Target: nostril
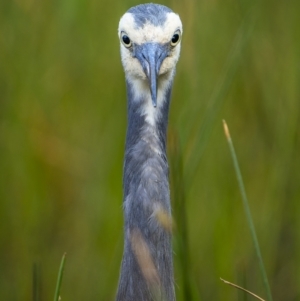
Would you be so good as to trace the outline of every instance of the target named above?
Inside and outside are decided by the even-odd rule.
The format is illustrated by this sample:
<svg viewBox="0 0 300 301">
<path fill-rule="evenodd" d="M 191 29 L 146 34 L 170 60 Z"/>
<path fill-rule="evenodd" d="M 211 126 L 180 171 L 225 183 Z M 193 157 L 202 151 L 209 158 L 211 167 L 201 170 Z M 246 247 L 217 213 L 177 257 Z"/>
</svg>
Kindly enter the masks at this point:
<svg viewBox="0 0 300 301">
<path fill-rule="evenodd" d="M 146 75 L 148 78 L 150 75 L 150 68 L 148 60 L 146 56 L 142 53 L 143 62 L 142 66 L 143 64 L 143 68 Z"/>
</svg>

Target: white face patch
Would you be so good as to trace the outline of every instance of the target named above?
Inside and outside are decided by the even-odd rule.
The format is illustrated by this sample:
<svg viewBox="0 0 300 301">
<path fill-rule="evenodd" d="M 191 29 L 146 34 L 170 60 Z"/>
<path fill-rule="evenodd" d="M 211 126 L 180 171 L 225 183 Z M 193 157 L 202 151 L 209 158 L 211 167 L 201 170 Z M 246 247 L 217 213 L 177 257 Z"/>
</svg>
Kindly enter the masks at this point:
<svg viewBox="0 0 300 301">
<path fill-rule="evenodd" d="M 130 13 L 125 13 L 119 23 L 119 27 L 118 32 L 120 38 L 123 31 L 129 37 L 133 44 L 156 43 L 163 44 L 170 43 L 174 34 L 178 29 L 182 34 L 182 24 L 178 15 L 172 12 L 166 13 L 166 22 L 161 26 L 156 26 L 149 22 L 146 22 L 143 27 L 137 27 L 135 23 L 134 16 Z M 132 52 L 121 43 L 121 54 L 122 62 L 126 75 L 130 75 L 141 79 L 146 79 L 146 76 L 137 58 L 132 57 Z M 174 69 L 179 58 L 180 52 L 180 41 L 170 52 L 169 56 L 164 60 L 159 71 L 159 76 L 168 72 Z"/>
<path fill-rule="evenodd" d="M 157 118 L 160 118 L 161 112 L 160 108 L 162 107 L 167 89 L 171 84 L 175 70 L 176 64 L 179 58 L 181 42 L 179 41 L 177 45 L 173 47 L 170 44 L 170 51 L 168 55 L 161 64 L 158 74 L 157 85 L 157 108 L 153 106 L 150 92 L 149 81 L 143 69 L 139 60 L 135 57 L 133 57 L 132 49 L 128 48 L 121 42 L 121 53 L 122 63 L 128 83 L 130 83 L 134 93 L 134 99 L 141 99 L 146 100 L 140 105 L 141 115 L 145 115 L 146 120 L 149 124 L 155 126 Z M 121 39 L 121 32 L 128 36 L 133 46 L 136 45 L 141 45 L 145 43 L 171 44 L 172 37 L 178 29 L 182 34 L 182 24 L 178 15 L 172 12 L 166 12 L 166 18 L 164 24 L 156 26 L 149 21 L 146 21 L 142 27 L 138 27 L 135 21 L 133 14 L 127 12 L 122 17 L 119 23 L 118 34 Z"/>
<path fill-rule="evenodd" d="M 120 37 L 121 31 L 124 31 L 134 43 L 141 45 L 141 44 L 149 42 L 158 43 L 164 44 L 170 42 L 175 31 L 178 29 L 182 32 L 182 24 L 180 19 L 178 15 L 174 13 L 170 12 L 166 14 L 166 20 L 163 26 L 156 26 L 149 22 L 146 22 L 142 28 L 138 28 L 135 23 L 134 16 L 130 13 L 125 13 L 121 19 L 119 23 L 119 27 L 118 32 Z"/>
</svg>

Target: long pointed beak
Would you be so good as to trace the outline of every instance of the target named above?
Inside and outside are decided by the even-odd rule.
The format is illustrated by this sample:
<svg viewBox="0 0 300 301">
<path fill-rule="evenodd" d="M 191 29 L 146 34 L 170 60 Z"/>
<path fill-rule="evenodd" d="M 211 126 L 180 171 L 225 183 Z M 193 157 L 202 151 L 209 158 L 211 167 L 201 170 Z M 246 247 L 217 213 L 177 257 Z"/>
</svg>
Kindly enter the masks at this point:
<svg viewBox="0 0 300 301">
<path fill-rule="evenodd" d="M 136 47 L 135 54 L 136 57 L 140 62 L 149 82 L 151 97 L 153 106 L 156 107 L 157 105 L 157 84 L 159 72 L 162 63 L 168 54 L 168 48 L 164 45 L 156 43 L 145 43 Z"/>
</svg>

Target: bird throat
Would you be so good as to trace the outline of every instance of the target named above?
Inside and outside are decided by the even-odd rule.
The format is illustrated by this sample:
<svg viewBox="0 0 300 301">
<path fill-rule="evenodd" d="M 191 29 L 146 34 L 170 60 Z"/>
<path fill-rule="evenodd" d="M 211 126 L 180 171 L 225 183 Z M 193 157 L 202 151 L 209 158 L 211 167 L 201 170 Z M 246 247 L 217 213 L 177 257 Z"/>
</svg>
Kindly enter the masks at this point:
<svg viewBox="0 0 300 301">
<path fill-rule="evenodd" d="M 171 301 L 175 300 L 173 277 L 172 248 L 171 241 L 171 212 L 168 176 L 168 164 L 166 154 L 166 135 L 171 85 L 166 85 L 164 90 L 158 90 L 157 107 L 153 107 L 150 93 L 140 92 L 145 90 L 131 82 L 127 81 L 128 105 L 128 123 L 123 181 L 124 189 L 124 196 L 125 244 L 117 300 L 140 301 L 164 300 Z"/>
</svg>

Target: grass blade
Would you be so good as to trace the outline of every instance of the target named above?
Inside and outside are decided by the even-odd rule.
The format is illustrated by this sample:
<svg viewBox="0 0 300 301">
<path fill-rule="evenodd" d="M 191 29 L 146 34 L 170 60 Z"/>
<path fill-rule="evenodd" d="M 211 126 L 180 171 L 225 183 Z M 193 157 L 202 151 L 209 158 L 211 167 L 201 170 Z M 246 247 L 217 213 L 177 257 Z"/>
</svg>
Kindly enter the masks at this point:
<svg viewBox="0 0 300 301">
<path fill-rule="evenodd" d="M 64 269 L 65 262 L 66 258 L 66 254 L 65 252 L 62 258 L 59 270 L 56 286 L 56 288 L 55 292 L 54 301 L 58 301 L 61 300 L 60 297 L 60 291 L 62 280 Z"/>
<path fill-rule="evenodd" d="M 248 224 L 250 230 L 254 245 L 257 256 L 258 257 L 259 265 L 263 281 L 266 290 L 267 296 L 267 300 L 272 301 L 272 297 L 270 288 L 262 257 L 257 237 L 254 225 L 251 214 L 247 197 L 243 181 L 238 162 L 231 137 L 229 131 L 228 127 L 225 120 L 223 120 L 224 131 L 227 139 L 234 166 L 241 194 L 243 203 Z"/>
<path fill-rule="evenodd" d="M 219 279 L 224 282 L 224 283 L 234 287 L 243 291 L 247 293 L 261 301 L 266 301 L 257 295 L 248 290 L 244 289 L 244 288 L 239 286 L 235 284 L 225 280 L 221 278 Z"/>
</svg>

